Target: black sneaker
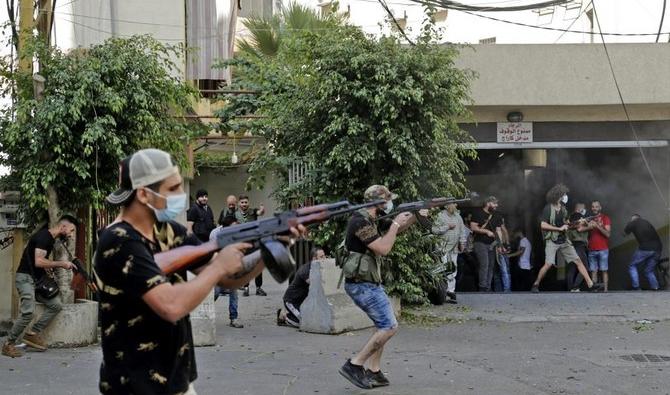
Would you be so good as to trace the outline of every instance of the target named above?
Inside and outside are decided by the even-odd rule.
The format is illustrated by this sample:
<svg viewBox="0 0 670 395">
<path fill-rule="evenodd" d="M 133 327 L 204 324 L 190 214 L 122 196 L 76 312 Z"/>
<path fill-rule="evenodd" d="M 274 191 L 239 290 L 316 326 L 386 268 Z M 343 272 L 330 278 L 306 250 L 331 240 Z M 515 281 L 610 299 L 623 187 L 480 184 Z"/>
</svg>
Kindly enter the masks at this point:
<svg viewBox="0 0 670 395">
<path fill-rule="evenodd" d="M 248 297 L 250 295 L 249 291 L 249 287 L 244 287 L 244 289 L 243 296 Z"/>
<path fill-rule="evenodd" d="M 388 379 L 386 377 L 382 372 L 381 370 L 377 372 L 372 372 L 371 370 L 367 369 L 365 370 L 366 374 L 373 388 L 375 387 L 379 387 L 388 386 L 390 383 Z"/>
<path fill-rule="evenodd" d="M 349 358 L 346 363 L 340 368 L 339 373 L 353 384 L 360 388 L 365 389 L 369 389 L 373 388 L 371 383 L 369 379 L 366 374 L 365 370 L 363 366 L 353 365 Z"/>
<path fill-rule="evenodd" d="M 446 292 L 446 294 L 448 298 L 446 301 L 448 303 L 453 304 L 457 304 L 457 297 L 455 293 L 453 292 Z"/>
<path fill-rule="evenodd" d="M 267 296 L 267 294 L 262 288 L 258 287 L 256 291 L 256 295 L 261 296 Z"/>
<path fill-rule="evenodd" d="M 589 288 L 587 288 L 587 291 L 592 292 L 596 292 L 604 290 L 604 284 L 602 283 L 593 283 L 593 285 Z"/>
<path fill-rule="evenodd" d="M 537 285 L 533 285 L 531 289 L 531 292 L 534 293 L 539 293 L 539 286 Z"/>
</svg>

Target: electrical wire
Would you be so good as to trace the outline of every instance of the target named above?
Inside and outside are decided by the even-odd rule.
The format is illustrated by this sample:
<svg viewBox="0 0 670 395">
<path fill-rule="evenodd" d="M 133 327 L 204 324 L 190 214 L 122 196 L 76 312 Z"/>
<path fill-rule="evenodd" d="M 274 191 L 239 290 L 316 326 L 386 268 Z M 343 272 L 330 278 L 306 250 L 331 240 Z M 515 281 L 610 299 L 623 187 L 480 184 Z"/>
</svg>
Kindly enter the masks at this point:
<svg viewBox="0 0 670 395">
<path fill-rule="evenodd" d="M 570 24 L 566 29 L 566 31 L 562 32 L 558 38 L 554 41 L 554 45 L 555 44 L 567 33 L 567 30 L 570 30 L 574 24 L 575 24 L 588 8 L 592 5 L 592 1 L 590 1 L 586 6 L 581 9 L 579 14 L 577 16 Z"/>
<path fill-rule="evenodd" d="M 501 7 L 497 6 L 485 6 L 469 5 L 455 1 L 447 0 L 434 1 L 439 3 L 440 7 L 455 10 L 463 11 L 486 12 L 506 12 L 530 10 L 543 8 L 566 4 L 572 0 L 552 0 L 536 3 L 514 6 L 505 6 Z M 414 1 L 416 0 L 409 0 Z"/>
<path fill-rule="evenodd" d="M 661 18 L 660 20 L 659 27 L 656 39 L 656 41 L 654 42 L 658 43 L 660 38 L 662 26 L 663 26 L 666 8 L 667 2 L 667 0 L 664 0 L 663 3 L 661 14 Z"/>
<path fill-rule="evenodd" d="M 589 31 L 577 30 L 573 30 L 528 24 L 484 15 L 473 12 L 460 10 L 461 12 L 481 18 L 514 25 L 531 28 L 544 30 L 592 35 L 616 36 L 633 37 L 655 36 L 659 33 L 620 33 L 602 32 L 598 33 Z M 440 2 L 429 0 L 407 0 L 427 5 L 438 7 L 445 8 Z M 663 32 L 662 35 L 666 34 L 670 34 L 670 32 Z"/>
<path fill-rule="evenodd" d="M 652 170 L 645 153 L 641 145 L 638 133 L 631 119 L 619 85 L 608 48 L 603 34 L 600 34 L 600 36 L 614 82 L 619 98 L 629 126 L 634 137 L 642 159 L 647 171 L 649 174 L 665 207 L 668 207 L 668 202 Z M 597 14 L 595 0 L 591 0 L 593 9 L 594 18 L 600 32 L 602 31 L 598 15 Z"/>
<path fill-rule="evenodd" d="M 386 3 L 385 0 L 378 0 L 381 5 L 387 13 L 401 34 L 405 39 L 405 40 L 413 46 L 417 45 L 408 37 L 403 28 L 402 28 L 390 9 Z"/>
</svg>

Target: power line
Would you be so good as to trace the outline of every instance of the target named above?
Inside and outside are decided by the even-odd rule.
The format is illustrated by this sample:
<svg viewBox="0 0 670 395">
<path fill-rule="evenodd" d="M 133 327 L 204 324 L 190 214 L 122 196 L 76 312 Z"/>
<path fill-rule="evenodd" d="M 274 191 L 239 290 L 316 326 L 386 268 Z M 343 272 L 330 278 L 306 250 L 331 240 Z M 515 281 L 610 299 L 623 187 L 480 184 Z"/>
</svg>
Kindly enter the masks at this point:
<svg viewBox="0 0 670 395">
<path fill-rule="evenodd" d="M 535 25 L 512 21 L 479 14 L 467 11 L 460 11 L 467 14 L 482 18 L 504 23 L 521 26 L 530 28 L 562 32 L 584 34 L 593 35 L 616 36 L 636 37 L 649 36 L 657 36 L 658 33 L 618 33 L 602 32 L 598 33 L 590 31 L 574 30 Z M 409 0 L 428 4 L 429 2 L 433 5 L 438 7 L 441 5 L 425 0 Z M 663 34 L 670 34 L 670 32 L 664 32 Z"/>
<path fill-rule="evenodd" d="M 581 9 L 579 14 L 577 16 L 570 24 L 566 29 L 566 31 L 562 32 L 558 38 L 553 42 L 556 43 L 566 34 L 567 30 L 571 29 L 574 24 L 575 24 L 588 8 L 592 5 L 592 1 L 590 1 L 585 7 Z"/>
<path fill-rule="evenodd" d="M 430 2 L 439 7 L 455 10 L 466 11 L 491 12 L 502 12 L 521 11 L 537 9 L 566 4 L 571 0 L 551 0 L 542 2 L 523 5 L 511 6 L 487 6 L 469 5 L 455 1 L 447 0 L 435 0 Z M 410 1 L 420 2 L 422 1 L 411 0 Z"/>
<path fill-rule="evenodd" d="M 610 55 L 607 46 L 604 35 L 601 33 L 600 36 L 614 82 L 619 98 L 627 120 L 629 126 L 637 143 L 637 146 L 644 164 L 665 206 L 668 207 L 668 203 L 662 190 L 653 172 L 646 156 L 642 148 L 636 128 L 631 119 L 619 85 Z M 595 0 L 591 0 L 593 7 L 594 18 L 597 24 L 600 33 L 602 30 L 596 8 Z"/>
<path fill-rule="evenodd" d="M 665 12 L 666 10 L 667 0 L 664 0 L 663 3 L 660 22 L 659 25 L 659 27 L 656 39 L 656 41 L 654 42 L 658 43 L 661 34 L 661 30 L 664 22 Z"/>
<path fill-rule="evenodd" d="M 385 0 L 378 0 L 381 5 L 387 13 L 392 20 L 395 25 L 406 41 L 412 45 L 416 45 L 407 35 L 404 30 L 400 25 L 399 23 L 386 3 Z"/>
</svg>

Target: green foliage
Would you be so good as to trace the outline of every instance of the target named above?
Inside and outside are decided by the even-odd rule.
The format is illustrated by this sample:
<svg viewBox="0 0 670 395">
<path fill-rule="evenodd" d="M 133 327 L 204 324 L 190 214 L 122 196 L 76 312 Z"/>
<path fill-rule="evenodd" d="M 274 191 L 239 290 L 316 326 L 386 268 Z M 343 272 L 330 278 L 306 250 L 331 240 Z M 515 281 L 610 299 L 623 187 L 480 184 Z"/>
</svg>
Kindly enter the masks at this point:
<svg viewBox="0 0 670 395">
<path fill-rule="evenodd" d="M 287 204 L 313 197 L 318 201 L 329 201 L 346 198 L 353 202 L 362 201 L 364 189 L 372 184 L 385 184 L 405 202 L 435 196 L 455 196 L 464 192 L 463 175 L 466 169 L 464 158 L 475 154 L 459 143 L 470 143 L 472 138 L 458 127 L 457 120 L 467 119 L 469 114 L 466 108 L 470 74 L 454 66 L 456 48 L 432 44 L 434 28 L 427 24 L 417 46 L 404 46 L 394 37 L 374 38 L 367 36 L 357 28 L 333 22 L 327 29 L 296 32 L 282 39 L 275 56 L 262 58 L 245 55 L 234 62 L 241 85 L 252 86 L 260 93 L 249 102 L 230 97 L 228 112 L 241 108 L 264 116 L 261 122 L 245 126 L 254 129 L 253 134 L 264 136 L 268 143 L 252 163 L 249 184 L 262 184 L 266 172 L 272 172 L 280 176 L 274 197 Z M 435 265 L 427 253 L 433 250 L 434 239 L 423 237 L 415 229 L 400 237 L 393 250 L 386 275 L 388 289 L 410 303 L 423 303 L 433 283 L 429 270 Z M 345 221 L 328 223 L 313 232 L 316 242 L 332 248 L 342 240 Z M 296 159 L 314 165 L 303 181 L 289 185 L 286 168 Z"/>
<path fill-rule="evenodd" d="M 165 46 L 149 36 L 137 36 L 127 39 L 111 39 L 85 50 L 75 50 L 66 54 L 56 49 L 34 44 L 35 55 L 41 62 L 40 74 L 46 78 L 43 99 L 37 100 L 27 96 L 20 98 L 12 116 L 10 109 L 3 109 L 0 121 L 0 150 L 7 155 L 0 162 L 11 167 L 13 180 L 18 180 L 29 221 L 37 220 L 47 207 L 46 188 L 50 185 L 55 187 L 62 210 L 72 210 L 85 205 L 99 206 L 106 194 L 115 188 L 118 180 L 118 160 L 141 147 L 157 147 L 172 153 L 184 169 L 186 162 L 184 144 L 201 131 L 197 125 L 187 123 L 179 118 L 190 106 L 194 91 L 179 79 L 179 71 L 171 60 L 180 55 L 180 48 Z M 24 76 L 4 70 L 0 73 L 5 87 L 20 81 Z"/>
</svg>

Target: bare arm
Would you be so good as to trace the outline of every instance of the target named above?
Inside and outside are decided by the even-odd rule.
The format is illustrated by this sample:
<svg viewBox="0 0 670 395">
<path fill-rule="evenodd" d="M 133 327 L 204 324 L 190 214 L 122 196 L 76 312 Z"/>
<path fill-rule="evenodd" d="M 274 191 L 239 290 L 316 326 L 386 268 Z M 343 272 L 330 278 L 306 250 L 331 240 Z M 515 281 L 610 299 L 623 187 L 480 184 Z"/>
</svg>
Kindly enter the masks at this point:
<svg viewBox="0 0 670 395">
<path fill-rule="evenodd" d="M 59 268 L 57 267 L 68 269 L 72 269 L 73 265 L 70 261 L 55 261 L 47 259 L 47 251 L 39 248 L 35 248 L 34 257 L 35 266 L 42 268 Z"/>
<path fill-rule="evenodd" d="M 520 247 L 518 250 L 513 253 L 508 254 L 507 256 L 510 257 L 516 257 L 522 255 L 525 251 L 525 247 Z"/>
<path fill-rule="evenodd" d="M 143 301 L 158 315 L 165 320 L 174 323 L 184 317 L 197 307 L 207 296 L 215 285 L 224 277 L 229 278 L 242 270 L 242 264 L 243 250 L 251 246 L 249 244 L 239 243 L 227 247 L 220 253 L 193 279 L 187 282 L 175 284 L 165 283 L 154 287 L 142 296 Z"/>
<path fill-rule="evenodd" d="M 248 282 L 256 277 L 265 267 L 261 257 L 260 251 L 256 251 L 251 254 L 244 256 L 242 265 L 245 271 L 249 270 L 246 268 L 251 268 L 248 272 L 242 275 L 237 275 L 233 277 L 225 276 L 219 279 L 217 285 L 224 288 L 233 289 L 248 283 Z M 208 266 L 202 266 L 192 271 L 194 273 L 199 275 Z M 208 265 L 213 261 L 216 256 L 216 253 L 212 259 Z"/>
<path fill-rule="evenodd" d="M 550 224 L 542 220 L 541 225 L 541 230 L 546 231 L 550 231 L 561 232 L 567 229 L 568 225 L 564 225 L 561 227 L 557 227 Z"/>
<path fill-rule="evenodd" d="M 194 222 L 192 221 L 187 221 L 187 227 L 186 225 L 187 230 L 187 234 L 192 234 L 193 232 L 193 226 Z"/>
<path fill-rule="evenodd" d="M 501 240 L 502 240 L 504 244 L 509 244 L 509 239 L 510 241 L 509 234 L 509 233 L 505 225 L 504 224 L 500 227 L 501 235 Z"/>
<path fill-rule="evenodd" d="M 495 234 L 491 231 L 487 229 L 483 228 L 480 227 L 478 223 L 474 222 L 471 222 L 471 229 L 473 233 L 482 234 L 486 235 L 490 237 L 495 237 Z"/>
<path fill-rule="evenodd" d="M 391 225 L 388 232 L 382 237 L 375 240 L 366 246 L 377 255 L 380 256 L 386 256 L 391 250 L 395 242 L 398 233 L 401 227 L 395 220 Z"/>
</svg>

